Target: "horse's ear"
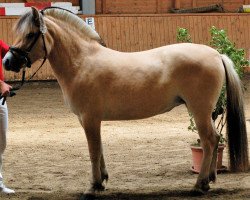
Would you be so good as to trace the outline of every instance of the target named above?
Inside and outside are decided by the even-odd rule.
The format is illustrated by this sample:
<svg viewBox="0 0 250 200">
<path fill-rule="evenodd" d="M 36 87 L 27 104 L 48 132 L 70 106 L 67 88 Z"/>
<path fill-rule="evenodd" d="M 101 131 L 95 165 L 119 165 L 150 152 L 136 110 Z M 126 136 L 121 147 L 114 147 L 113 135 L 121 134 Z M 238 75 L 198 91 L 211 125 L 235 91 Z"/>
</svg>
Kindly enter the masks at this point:
<svg viewBox="0 0 250 200">
<path fill-rule="evenodd" d="M 31 8 L 32 10 L 33 19 L 34 23 L 38 26 L 40 26 L 39 11 L 37 10 L 38 9 L 32 6 Z"/>
</svg>

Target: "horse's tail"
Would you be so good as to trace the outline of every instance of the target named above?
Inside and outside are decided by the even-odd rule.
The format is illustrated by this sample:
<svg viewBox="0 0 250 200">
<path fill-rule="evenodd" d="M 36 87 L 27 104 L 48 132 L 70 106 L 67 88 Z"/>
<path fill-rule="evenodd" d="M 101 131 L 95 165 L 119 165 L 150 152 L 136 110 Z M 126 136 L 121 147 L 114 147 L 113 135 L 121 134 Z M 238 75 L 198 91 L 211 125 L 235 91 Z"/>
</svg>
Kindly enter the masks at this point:
<svg viewBox="0 0 250 200">
<path fill-rule="evenodd" d="M 241 81 L 234 68 L 234 65 L 230 58 L 225 55 L 221 55 L 223 64 L 225 69 L 226 82 L 227 100 L 227 136 L 229 152 L 230 166 L 231 171 L 237 172 L 242 171 L 246 171 L 249 169 L 248 150 L 248 143 L 246 127 L 246 122 L 245 118 L 244 109 L 243 94 Z"/>
</svg>

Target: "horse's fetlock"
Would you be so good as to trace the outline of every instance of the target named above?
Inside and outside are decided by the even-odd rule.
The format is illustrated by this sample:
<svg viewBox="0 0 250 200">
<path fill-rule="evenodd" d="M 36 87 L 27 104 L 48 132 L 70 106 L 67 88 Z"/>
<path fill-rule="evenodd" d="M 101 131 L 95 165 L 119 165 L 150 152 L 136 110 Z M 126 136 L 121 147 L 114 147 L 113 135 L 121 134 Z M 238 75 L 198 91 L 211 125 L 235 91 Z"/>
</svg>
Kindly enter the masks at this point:
<svg viewBox="0 0 250 200">
<path fill-rule="evenodd" d="M 104 175 L 103 173 L 101 177 L 102 179 L 102 183 L 104 180 L 107 184 L 109 177 L 108 173 L 104 173 Z"/>
<path fill-rule="evenodd" d="M 217 174 L 214 172 L 212 173 L 210 173 L 209 178 L 209 182 L 214 182 L 215 183 L 217 178 Z"/>
</svg>

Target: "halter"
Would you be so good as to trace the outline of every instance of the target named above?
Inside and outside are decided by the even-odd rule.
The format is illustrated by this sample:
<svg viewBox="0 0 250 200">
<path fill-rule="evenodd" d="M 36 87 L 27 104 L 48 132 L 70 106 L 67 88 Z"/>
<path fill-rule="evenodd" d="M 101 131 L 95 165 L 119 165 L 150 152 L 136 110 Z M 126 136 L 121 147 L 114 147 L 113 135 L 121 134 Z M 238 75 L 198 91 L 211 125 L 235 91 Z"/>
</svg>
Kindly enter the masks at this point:
<svg viewBox="0 0 250 200">
<path fill-rule="evenodd" d="M 45 54 L 44 59 L 45 61 L 47 58 L 47 50 L 44 37 L 44 34 L 40 31 L 36 33 L 35 34 L 35 38 L 28 48 L 25 50 L 23 50 L 19 48 L 12 46 L 10 47 L 9 51 L 11 52 L 13 56 L 17 58 L 16 54 L 17 56 L 18 54 L 19 59 L 23 61 L 25 66 L 30 68 L 31 66 L 31 61 L 29 57 L 29 54 L 38 40 L 41 34 L 42 36 L 43 42 Z"/>
<path fill-rule="evenodd" d="M 26 50 L 23 50 L 19 48 L 12 46 L 11 46 L 9 50 L 15 58 L 19 57 L 18 58 L 23 64 L 21 65 L 24 65 L 22 76 L 22 80 L 20 85 L 18 86 L 13 87 L 10 91 L 10 95 L 9 96 L 11 97 L 15 95 L 15 92 L 13 91 L 19 90 L 24 84 L 26 82 L 32 79 L 41 68 L 44 64 L 47 59 L 48 54 L 45 41 L 45 36 L 46 28 L 42 27 L 42 29 L 40 24 L 39 31 L 40 32 L 35 33 L 35 38 Z M 40 66 L 38 68 L 31 76 L 28 80 L 25 80 L 25 67 L 31 68 L 31 61 L 29 57 L 29 55 L 34 46 L 38 40 L 40 36 L 42 36 L 44 53 L 44 57 L 42 62 Z M 6 100 L 6 97 L 3 97 L 0 93 L 0 99 L 4 98 L 2 102 L 2 104 L 3 106 Z M 43 15 L 45 13 L 41 12 L 39 12 Z"/>
</svg>

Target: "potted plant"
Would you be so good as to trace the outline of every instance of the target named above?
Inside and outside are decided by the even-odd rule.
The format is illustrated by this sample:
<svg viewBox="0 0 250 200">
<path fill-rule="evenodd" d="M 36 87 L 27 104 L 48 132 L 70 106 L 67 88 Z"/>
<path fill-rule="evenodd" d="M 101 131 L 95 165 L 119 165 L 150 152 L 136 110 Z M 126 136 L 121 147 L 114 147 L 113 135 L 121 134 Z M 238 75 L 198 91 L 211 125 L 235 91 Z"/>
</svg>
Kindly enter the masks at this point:
<svg viewBox="0 0 250 200">
<path fill-rule="evenodd" d="M 234 66 L 236 71 L 240 78 L 244 77 L 243 76 L 245 66 L 249 65 L 249 61 L 245 59 L 245 53 L 244 49 L 236 49 L 235 44 L 230 41 L 225 30 L 218 30 L 216 27 L 212 26 L 210 30 L 211 38 L 210 45 L 215 48 L 218 52 L 222 54 L 226 54 L 234 62 Z M 220 136 L 218 151 L 217 168 L 218 171 L 224 170 L 226 169 L 222 164 L 223 151 L 225 147 L 226 140 L 223 136 L 222 132 L 226 122 L 225 117 L 226 119 L 226 88 L 224 84 L 218 100 L 218 101 L 214 110 L 212 114 L 212 118 L 216 125 L 217 130 Z M 200 145 L 200 140 L 198 139 L 195 143 L 191 145 L 192 154 L 193 158 L 193 162 L 192 171 L 199 173 L 202 159 L 203 153 L 202 149 Z M 179 28 L 177 34 L 177 42 L 192 42 L 191 37 L 187 29 L 183 28 Z M 195 133 L 197 130 L 192 113 L 189 113 L 190 119 L 190 124 L 187 129 Z"/>
</svg>

